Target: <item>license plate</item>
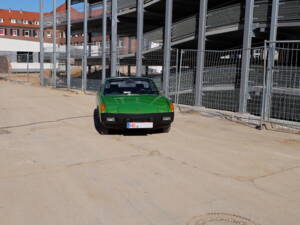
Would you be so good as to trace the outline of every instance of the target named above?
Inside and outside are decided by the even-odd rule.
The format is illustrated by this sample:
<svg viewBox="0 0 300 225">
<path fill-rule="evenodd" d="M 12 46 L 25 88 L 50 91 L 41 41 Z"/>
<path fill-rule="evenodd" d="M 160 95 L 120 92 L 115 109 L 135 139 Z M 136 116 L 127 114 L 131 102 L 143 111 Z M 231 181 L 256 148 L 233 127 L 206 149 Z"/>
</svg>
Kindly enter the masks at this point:
<svg viewBox="0 0 300 225">
<path fill-rule="evenodd" d="M 126 127 L 129 129 L 142 129 L 153 128 L 153 122 L 128 122 Z"/>
</svg>

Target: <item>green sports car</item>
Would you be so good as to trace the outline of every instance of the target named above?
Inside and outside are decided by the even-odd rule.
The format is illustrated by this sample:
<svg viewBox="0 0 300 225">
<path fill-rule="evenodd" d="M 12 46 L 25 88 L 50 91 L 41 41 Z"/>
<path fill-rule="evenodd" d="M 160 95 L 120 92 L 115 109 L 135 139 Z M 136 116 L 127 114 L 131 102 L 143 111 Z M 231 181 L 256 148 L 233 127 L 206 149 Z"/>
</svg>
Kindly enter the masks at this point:
<svg viewBox="0 0 300 225">
<path fill-rule="evenodd" d="M 168 132 L 174 119 L 174 105 L 166 98 L 160 95 L 156 86 L 152 79 L 141 77 L 122 77 L 118 78 L 107 78 L 105 84 L 97 93 L 97 108 L 94 113 L 95 125 L 99 132 L 104 133 L 108 133 L 109 130 L 114 129 L 159 129 L 163 132 Z"/>
</svg>

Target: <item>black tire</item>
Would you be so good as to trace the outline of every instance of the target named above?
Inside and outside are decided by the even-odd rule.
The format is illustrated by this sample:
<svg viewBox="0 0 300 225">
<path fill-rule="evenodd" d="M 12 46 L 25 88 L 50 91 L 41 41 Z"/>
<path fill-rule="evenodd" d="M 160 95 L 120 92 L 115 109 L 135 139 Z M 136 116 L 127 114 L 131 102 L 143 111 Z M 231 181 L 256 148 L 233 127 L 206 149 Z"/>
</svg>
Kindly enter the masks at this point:
<svg viewBox="0 0 300 225">
<path fill-rule="evenodd" d="M 162 133 L 168 133 L 170 131 L 171 127 L 170 124 L 169 126 L 161 129 L 162 131 Z"/>
<path fill-rule="evenodd" d="M 98 108 L 97 107 L 94 111 L 94 123 L 95 129 L 99 132 L 97 133 L 104 134 L 109 134 L 109 130 L 102 125 L 101 121 L 100 121 Z"/>
</svg>

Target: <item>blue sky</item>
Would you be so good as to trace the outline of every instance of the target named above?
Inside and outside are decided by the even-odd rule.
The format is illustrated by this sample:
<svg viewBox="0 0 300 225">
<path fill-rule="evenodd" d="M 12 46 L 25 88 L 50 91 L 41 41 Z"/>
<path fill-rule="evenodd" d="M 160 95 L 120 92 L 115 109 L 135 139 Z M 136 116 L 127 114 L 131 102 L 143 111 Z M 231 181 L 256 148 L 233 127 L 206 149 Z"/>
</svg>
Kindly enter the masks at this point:
<svg viewBox="0 0 300 225">
<path fill-rule="evenodd" d="M 39 0 L 1 0 L 0 8 L 3 9 L 10 9 L 8 8 L 15 10 L 34 11 L 39 11 Z M 52 10 L 52 0 L 44 0 L 45 10 L 45 11 L 49 11 Z M 57 6 L 62 5 L 60 4 L 65 3 L 65 0 L 56 0 L 57 4 Z"/>
</svg>

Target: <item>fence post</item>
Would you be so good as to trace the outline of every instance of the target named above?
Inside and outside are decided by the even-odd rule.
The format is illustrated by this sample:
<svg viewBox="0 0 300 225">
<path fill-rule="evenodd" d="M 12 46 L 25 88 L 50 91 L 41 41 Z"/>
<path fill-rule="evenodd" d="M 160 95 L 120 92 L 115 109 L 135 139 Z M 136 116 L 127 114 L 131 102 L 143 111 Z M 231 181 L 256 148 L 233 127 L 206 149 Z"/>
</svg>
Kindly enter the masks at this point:
<svg viewBox="0 0 300 225">
<path fill-rule="evenodd" d="M 27 54 L 27 82 L 29 82 L 29 51 Z"/>
<path fill-rule="evenodd" d="M 183 58 L 184 50 L 181 49 L 180 52 L 180 56 L 179 71 L 178 83 L 177 94 L 177 103 L 175 104 L 179 104 L 180 91 L 181 87 L 181 81 L 182 69 L 182 65 L 183 61 L 182 63 Z"/>
<path fill-rule="evenodd" d="M 265 41 L 264 44 L 264 51 L 263 55 L 264 61 L 263 67 L 264 65 L 263 76 L 263 84 L 262 101 L 261 109 L 260 126 L 264 125 L 263 124 L 263 122 L 265 118 L 265 113 L 266 97 L 266 80 L 267 68 L 266 70 L 267 64 L 268 51 L 267 46 L 267 41 Z"/>
<path fill-rule="evenodd" d="M 81 77 L 82 81 L 81 79 L 81 85 L 82 85 L 81 89 L 83 89 L 83 78 L 84 74 L 83 70 L 84 64 L 84 57 L 82 54 L 81 59 Z"/>
<path fill-rule="evenodd" d="M 178 98 L 177 100 L 178 94 L 177 94 L 178 92 L 178 88 L 177 90 L 178 86 L 178 71 L 179 73 L 178 68 L 179 68 L 178 61 L 179 53 L 179 49 L 176 49 L 176 64 L 175 79 L 175 103 L 178 104 Z"/>
</svg>

